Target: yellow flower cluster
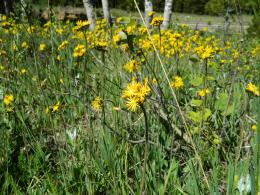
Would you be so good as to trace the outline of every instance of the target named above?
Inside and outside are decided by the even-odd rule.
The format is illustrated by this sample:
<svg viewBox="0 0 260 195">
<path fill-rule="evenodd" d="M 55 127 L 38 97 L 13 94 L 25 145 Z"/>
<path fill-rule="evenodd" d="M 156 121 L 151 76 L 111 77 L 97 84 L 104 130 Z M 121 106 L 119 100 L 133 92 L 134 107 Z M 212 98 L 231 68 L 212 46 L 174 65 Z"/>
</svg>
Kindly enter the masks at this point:
<svg viewBox="0 0 260 195">
<path fill-rule="evenodd" d="M 134 112 L 144 103 L 145 99 L 146 96 L 149 95 L 150 91 L 150 89 L 148 85 L 148 79 L 145 79 L 143 85 L 142 83 L 137 81 L 134 78 L 131 83 L 130 82 L 124 90 L 123 89 L 122 97 L 124 100 L 125 98 L 127 102 L 126 103 L 127 109 Z"/>
<path fill-rule="evenodd" d="M 58 101 L 55 105 L 51 106 L 49 106 L 45 109 L 45 113 L 49 113 L 51 111 L 53 113 L 58 111 L 60 107 L 60 102 Z"/>
<path fill-rule="evenodd" d="M 259 94 L 259 90 L 258 87 L 250 82 L 251 83 L 248 83 L 246 87 L 246 91 L 250 92 L 251 93 L 255 96 L 259 96 L 260 92 Z"/>
<path fill-rule="evenodd" d="M 124 65 L 124 69 L 128 72 L 130 73 L 135 72 L 139 70 L 138 62 L 136 60 L 132 60 L 130 61 Z"/>
<path fill-rule="evenodd" d="M 158 26 L 162 24 L 163 20 L 164 20 L 162 16 L 158 16 L 160 17 L 154 17 L 151 22 L 150 24 L 153 26 Z"/>
<path fill-rule="evenodd" d="M 101 98 L 102 97 L 98 96 L 91 102 L 91 105 L 92 109 L 96 111 L 100 111 L 101 110 L 102 102 Z"/>
<path fill-rule="evenodd" d="M 174 80 L 170 83 L 170 86 L 176 89 L 180 89 L 183 88 L 184 84 L 182 78 L 178 76 L 176 76 L 172 79 Z"/>
<path fill-rule="evenodd" d="M 100 41 L 95 44 L 94 48 L 100 51 L 106 51 L 108 45 L 107 42 L 103 41 Z"/>
<path fill-rule="evenodd" d="M 213 53 L 214 55 L 214 50 L 211 46 L 205 45 L 207 46 L 201 45 L 203 46 L 199 46 L 195 48 L 194 47 L 194 51 L 198 56 L 199 58 L 204 59 L 208 59 L 208 58 L 212 57 Z"/>
<path fill-rule="evenodd" d="M 86 49 L 84 45 L 80 44 L 78 44 L 74 49 L 73 56 L 74 58 L 81 57 L 86 53 Z"/>
</svg>

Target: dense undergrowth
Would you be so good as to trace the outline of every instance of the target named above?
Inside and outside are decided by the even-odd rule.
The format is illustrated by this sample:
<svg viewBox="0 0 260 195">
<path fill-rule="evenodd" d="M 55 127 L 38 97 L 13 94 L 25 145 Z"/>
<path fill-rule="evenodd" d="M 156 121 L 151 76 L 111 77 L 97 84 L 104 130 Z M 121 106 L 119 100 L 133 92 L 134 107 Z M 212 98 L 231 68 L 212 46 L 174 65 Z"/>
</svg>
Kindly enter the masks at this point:
<svg viewBox="0 0 260 195">
<path fill-rule="evenodd" d="M 106 25 L 105 21 L 97 21 L 96 29 L 92 32 L 88 31 L 88 21 L 82 21 L 62 23 L 53 19 L 42 26 L 29 22 L 17 22 L 3 16 L 0 29 L 0 163 L 0 194 L 48 194 L 137 194 L 142 192 L 146 194 L 256 194 L 260 192 L 259 150 L 259 130 L 257 124 L 259 108 L 259 60 L 260 46 L 256 39 L 242 39 L 237 36 L 230 37 L 224 42 L 221 35 L 208 32 L 206 28 L 202 31 L 192 30 L 184 24 L 180 26 L 171 26 L 170 30 L 164 31 L 160 29 L 161 18 L 155 17 L 148 34 L 145 27 L 120 17 L 113 26 Z"/>
</svg>

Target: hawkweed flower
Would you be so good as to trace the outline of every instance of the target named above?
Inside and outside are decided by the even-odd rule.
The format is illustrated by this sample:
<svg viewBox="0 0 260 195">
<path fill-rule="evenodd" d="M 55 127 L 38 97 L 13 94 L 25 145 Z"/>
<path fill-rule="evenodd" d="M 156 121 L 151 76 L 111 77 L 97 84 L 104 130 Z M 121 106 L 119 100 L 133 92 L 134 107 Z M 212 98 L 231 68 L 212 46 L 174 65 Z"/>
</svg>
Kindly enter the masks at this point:
<svg viewBox="0 0 260 195">
<path fill-rule="evenodd" d="M 58 49 L 59 51 L 64 49 L 69 43 L 67 40 L 63 41 L 58 47 Z"/>
<path fill-rule="evenodd" d="M 28 72 L 27 71 L 25 68 L 23 68 L 20 70 L 20 74 L 24 74 Z"/>
<path fill-rule="evenodd" d="M 45 112 L 45 113 L 49 113 L 51 111 L 53 113 L 58 111 L 60 107 L 60 102 L 58 101 L 55 105 L 46 107 Z"/>
<path fill-rule="evenodd" d="M 27 49 L 29 47 L 27 43 L 26 42 L 22 42 L 21 47 L 25 49 Z"/>
<path fill-rule="evenodd" d="M 4 95 L 3 101 L 6 106 L 9 106 L 14 100 L 14 96 L 10 94 L 5 94 L 7 95 Z"/>
<path fill-rule="evenodd" d="M 44 51 L 46 47 L 47 46 L 43 43 L 42 42 L 39 46 L 39 51 Z"/>
<path fill-rule="evenodd" d="M 138 62 L 136 60 L 132 60 L 130 61 L 123 66 L 126 71 L 130 73 L 135 72 L 139 70 Z"/>
<path fill-rule="evenodd" d="M 203 97 L 210 93 L 210 90 L 207 88 L 203 89 L 198 91 L 198 95 L 201 97 Z"/>
<path fill-rule="evenodd" d="M 254 95 L 255 96 L 259 96 L 259 91 L 258 87 L 250 82 L 251 83 L 248 83 L 246 87 L 246 91 L 247 91 Z"/>
<path fill-rule="evenodd" d="M 107 42 L 101 41 L 97 42 L 94 47 L 94 48 L 100 51 L 106 51 L 107 50 L 107 46 L 108 46 Z"/>
<path fill-rule="evenodd" d="M 158 16 L 160 17 L 154 17 L 151 22 L 150 24 L 153 26 L 159 26 L 163 23 L 163 19 L 164 20 L 162 16 Z"/>
<path fill-rule="evenodd" d="M 257 130 L 257 125 L 255 124 L 254 123 L 251 127 L 252 131 L 256 132 Z"/>
<path fill-rule="evenodd" d="M 101 110 L 102 105 L 102 101 L 100 96 L 98 96 L 91 102 L 91 106 L 93 110 L 97 111 L 97 112 Z"/>
<path fill-rule="evenodd" d="M 170 82 L 170 86 L 176 89 L 182 89 L 184 85 L 182 78 L 178 76 L 176 76 L 172 79 L 174 80 Z"/>
<path fill-rule="evenodd" d="M 139 82 L 137 82 L 134 78 L 131 83 L 130 82 L 124 90 L 123 90 L 121 98 L 126 99 L 126 103 L 127 109 L 133 112 L 134 112 L 144 103 L 145 99 L 145 97 L 149 95 L 150 91 L 150 89 L 148 85 L 148 79 L 145 79 L 143 84 Z"/>
<path fill-rule="evenodd" d="M 84 45 L 80 44 L 78 44 L 74 49 L 73 56 L 74 58 L 81 57 L 86 53 L 86 49 Z"/>
</svg>

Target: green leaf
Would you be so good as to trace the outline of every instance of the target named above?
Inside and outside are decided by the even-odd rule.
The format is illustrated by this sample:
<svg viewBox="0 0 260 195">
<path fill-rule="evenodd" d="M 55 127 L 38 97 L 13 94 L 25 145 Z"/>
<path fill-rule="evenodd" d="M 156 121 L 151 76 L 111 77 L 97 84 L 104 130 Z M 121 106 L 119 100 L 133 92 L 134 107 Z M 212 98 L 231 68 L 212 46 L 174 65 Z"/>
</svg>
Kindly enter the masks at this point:
<svg viewBox="0 0 260 195">
<path fill-rule="evenodd" d="M 196 87 L 201 85 L 203 82 L 203 78 L 201 77 L 195 77 L 194 79 L 190 81 L 190 84 Z"/>
<path fill-rule="evenodd" d="M 191 61 L 195 63 L 199 61 L 198 57 L 196 55 L 192 55 L 189 59 Z"/>
<path fill-rule="evenodd" d="M 219 96 L 219 98 L 215 103 L 215 109 L 217 110 L 224 111 L 226 108 L 226 106 L 228 102 L 228 96 L 227 94 L 223 92 L 223 94 L 222 92 Z"/>
<path fill-rule="evenodd" d="M 206 108 L 205 109 L 195 112 L 196 111 L 191 111 L 188 113 L 189 117 L 192 121 L 196 123 L 200 123 L 202 120 L 205 121 L 209 118 L 212 113 L 210 109 Z"/>
<path fill-rule="evenodd" d="M 125 34 L 123 31 L 120 31 L 119 34 L 121 40 L 126 40 L 127 38 L 126 32 Z"/>
<path fill-rule="evenodd" d="M 198 99 L 192 99 L 191 102 L 191 106 L 197 106 L 198 107 L 202 105 L 202 100 Z"/>
</svg>

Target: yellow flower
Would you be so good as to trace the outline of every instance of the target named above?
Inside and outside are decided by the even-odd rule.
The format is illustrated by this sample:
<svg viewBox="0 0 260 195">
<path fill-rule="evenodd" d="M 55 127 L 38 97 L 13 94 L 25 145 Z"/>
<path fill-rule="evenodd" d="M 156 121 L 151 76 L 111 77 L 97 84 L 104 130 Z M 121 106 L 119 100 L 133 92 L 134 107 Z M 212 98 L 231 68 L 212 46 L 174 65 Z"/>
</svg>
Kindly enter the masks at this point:
<svg viewBox="0 0 260 195">
<path fill-rule="evenodd" d="M 84 45 L 80 44 L 78 44 L 74 49 L 73 57 L 75 57 L 73 58 L 81 57 L 86 53 L 86 49 Z"/>
<path fill-rule="evenodd" d="M 24 68 L 20 70 L 21 75 L 22 74 L 24 74 L 28 71 Z"/>
<path fill-rule="evenodd" d="M 250 82 L 251 83 L 248 83 L 246 87 L 246 91 L 250 92 L 251 93 L 255 96 L 259 96 L 259 91 L 258 87 Z"/>
<path fill-rule="evenodd" d="M 134 112 L 144 103 L 145 99 L 146 96 L 149 95 L 150 91 L 150 89 L 148 85 L 148 79 L 145 79 L 143 84 L 139 82 L 138 82 L 134 79 L 133 78 L 132 82 L 127 85 L 127 87 L 123 90 L 122 95 L 121 97 L 127 101 L 126 103 L 127 109 Z"/>
<path fill-rule="evenodd" d="M 140 107 L 138 99 L 134 97 L 129 97 L 131 98 L 127 98 L 126 107 L 127 105 L 128 110 L 132 111 L 133 112 L 134 112 Z"/>
<path fill-rule="evenodd" d="M 251 127 L 252 131 L 256 132 L 257 130 L 257 125 L 255 124 L 254 123 Z"/>
<path fill-rule="evenodd" d="M 108 45 L 107 42 L 101 41 L 100 41 L 96 43 L 94 47 L 96 49 L 102 51 L 106 51 L 107 45 Z"/>
<path fill-rule="evenodd" d="M 52 108 L 52 112 L 54 112 L 58 111 L 58 110 L 60 106 L 60 102 L 58 100 L 57 104 L 55 104 Z"/>
<path fill-rule="evenodd" d="M 66 41 L 64 41 L 59 45 L 58 49 L 59 51 L 63 49 L 68 45 L 68 41 L 64 40 Z"/>
<path fill-rule="evenodd" d="M 199 89 L 198 94 L 201 98 L 202 97 L 206 96 L 209 92 L 210 93 L 209 89 L 207 88 L 201 90 L 200 91 Z"/>
<path fill-rule="evenodd" d="M 214 53 L 214 49 L 211 47 L 207 45 L 205 46 L 199 46 L 194 49 L 194 52 L 197 53 L 198 57 L 202 59 L 206 59 L 212 57 L 213 53 Z"/>
<path fill-rule="evenodd" d="M 6 106 L 10 105 L 13 100 L 14 100 L 14 96 L 10 94 L 6 94 L 8 95 L 5 95 L 3 101 Z"/>
<path fill-rule="evenodd" d="M 98 96 L 91 102 L 91 105 L 92 109 L 96 111 L 100 111 L 101 110 L 102 102 L 101 98 L 102 97 Z"/>
<path fill-rule="evenodd" d="M 149 11 L 148 14 L 149 17 L 153 16 L 155 13 L 154 11 Z"/>
<path fill-rule="evenodd" d="M 58 33 L 56 34 L 62 35 L 62 34 L 64 30 L 61 28 L 57 28 L 55 31 Z"/>
<path fill-rule="evenodd" d="M 128 72 L 130 73 L 135 72 L 139 70 L 138 62 L 136 60 L 132 60 L 130 61 L 124 65 L 124 69 Z"/>
<path fill-rule="evenodd" d="M 170 86 L 176 89 L 180 89 L 183 88 L 184 84 L 182 78 L 178 76 L 175 76 L 173 80 L 170 84 Z"/>
<path fill-rule="evenodd" d="M 27 49 L 29 47 L 27 43 L 25 42 L 24 41 L 21 45 L 21 47 Z"/>
<path fill-rule="evenodd" d="M 163 20 L 164 20 L 162 16 L 158 16 L 160 17 L 154 17 L 151 22 L 151 25 L 154 26 L 158 26 L 162 24 Z"/>
<path fill-rule="evenodd" d="M 43 43 L 42 42 L 39 46 L 39 51 L 44 51 L 46 47 L 47 46 Z"/>
</svg>

